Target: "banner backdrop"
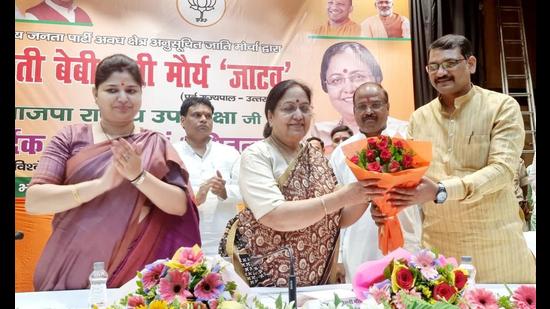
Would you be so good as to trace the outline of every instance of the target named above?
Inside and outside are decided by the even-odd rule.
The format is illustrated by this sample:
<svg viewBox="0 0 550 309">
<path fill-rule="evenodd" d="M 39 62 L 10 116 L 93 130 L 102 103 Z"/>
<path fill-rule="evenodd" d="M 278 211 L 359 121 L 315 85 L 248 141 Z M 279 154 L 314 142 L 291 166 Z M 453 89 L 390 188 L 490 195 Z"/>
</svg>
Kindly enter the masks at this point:
<svg viewBox="0 0 550 309">
<path fill-rule="evenodd" d="M 92 95 L 96 65 L 103 57 L 116 53 L 126 54 L 138 61 L 145 81 L 142 110 L 135 119 L 137 125 L 161 132 L 174 142 L 184 139 L 184 132 L 179 123 L 179 107 L 185 98 L 194 95 L 209 97 L 215 108 L 212 139 L 235 147 L 239 152 L 261 137 L 265 122 L 264 105 L 269 90 L 279 81 L 292 78 L 301 80 L 313 89 L 314 123 L 337 123 L 343 118 L 337 104 L 352 104 L 343 94 L 347 86 L 362 79 L 351 72 L 325 93 L 320 74 L 323 55 L 330 46 L 343 42 L 354 42 L 367 48 L 380 66 L 383 77 L 382 84 L 390 96 L 390 116 L 407 121 L 414 108 L 413 96 L 411 38 L 391 38 L 355 32 L 341 34 L 323 33 L 316 30 L 337 14 L 345 14 L 350 0 L 310 0 L 306 1 L 284 0 L 126 0 L 108 1 L 100 0 L 74 1 L 72 13 L 58 12 L 51 0 L 16 0 L 15 57 L 15 190 L 16 194 L 15 211 L 16 229 L 24 232 L 25 238 L 16 242 L 16 291 L 32 291 L 32 276 L 35 265 L 51 231 L 51 216 L 34 216 L 26 213 L 24 207 L 25 190 L 44 148 L 60 128 L 71 123 L 90 123 L 99 121 L 99 112 Z M 359 26 L 364 20 L 379 13 L 374 0 L 355 0 L 349 18 Z M 403 0 L 393 2 L 393 12 L 409 19 L 408 2 Z M 342 88 L 340 95 L 336 91 L 338 86 Z"/>
</svg>

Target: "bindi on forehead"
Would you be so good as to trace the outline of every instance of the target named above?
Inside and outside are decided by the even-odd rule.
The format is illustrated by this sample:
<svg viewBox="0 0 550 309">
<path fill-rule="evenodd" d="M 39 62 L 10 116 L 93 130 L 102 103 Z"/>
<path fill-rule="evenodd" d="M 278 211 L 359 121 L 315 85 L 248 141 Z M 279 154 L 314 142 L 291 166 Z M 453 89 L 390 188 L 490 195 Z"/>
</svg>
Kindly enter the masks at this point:
<svg viewBox="0 0 550 309">
<path fill-rule="evenodd" d="M 121 82 L 121 84 L 120 82 L 121 86 L 125 86 L 125 82 Z"/>
</svg>

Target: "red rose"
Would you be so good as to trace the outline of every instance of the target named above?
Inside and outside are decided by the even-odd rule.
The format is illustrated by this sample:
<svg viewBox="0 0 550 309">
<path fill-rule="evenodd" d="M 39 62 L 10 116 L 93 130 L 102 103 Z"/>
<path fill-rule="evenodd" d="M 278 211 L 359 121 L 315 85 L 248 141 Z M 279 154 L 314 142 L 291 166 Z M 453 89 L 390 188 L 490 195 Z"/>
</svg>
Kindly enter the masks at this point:
<svg viewBox="0 0 550 309">
<path fill-rule="evenodd" d="M 376 162 L 369 163 L 367 166 L 367 170 L 371 171 L 382 172 L 381 166 L 378 162 L 374 161 Z"/>
<path fill-rule="evenodd" d="M 358 164 L 359 162 L 359 157 L 356 155 L 354 155 L 354 156 L 350 158 L 350 162 L 351 160 L 354 164 Z"/>
<path fill-rule="evenodd" d="M 396 279 L 398 286 L 402 288 L 403 289 L 410 290 L 413 286 L 414 281 L 413 280 L 414 278 L 412 273 L 409 269 L 405 268 L 402 268 L 397 272 Z"/>
<path fill-rule="evenodd" d="M 393 145 L 398 149 L 403 149 L 404 145 L 402 141 L 400 140 L 398 140 L 394 142 Z"/>
<path fill-rule="evenodd" d="M 459 291 L 463 289 L 466 283 L 468 278 L 467 277 L 463 272 L 459 270 L 455 270 L 454 272 L 455 278 L 455 282 L 454 280 L 455 286 Z"/>
<path fill-rule="evenodd" d="M 404 155 L 403 156 L 403 166 L 406 168 L 410 168 L 412 167 L 413 159 L 411 155 L 406 154 Z"/>
<path fill-rule="evenodd" d="M 437 300 L 441 300 L 443 299 L 450 300 L 452 296 L 456 293 L 456 288 L 455 288 L 444 282 L 435 286 L 433 290 L 434 299 Z"/>
<path fill-rule="evenodd" d="M 392 157 L 392 156 L 391 152 L 386 149 L 382 149 L 380 153 L 380 158 L 385 162 L 389 161 Z"/>
<path fill-rule="evenodd" d="M 377 142 L 377 138 L 375 137 L 371 137 L 367 139 L 368 144 L 370 148 L 374 148 L 376 146 Z"/>
<path fill-rule="evenodd" d="M 382 138 L 378 141 L 377 146 L 377 148 L 381 150 L 384 150 L 388 148 L 388 140 L 386 138 Z"/>
<path fill-rule="evenodd" d="M 398 162 L 394 160 L 392 160 L 389 165 L 389 172 L 393 173 L 394 172 L 398 172 L 400 170 L 400 166 L 399 162 Z"/>
<path fill-rule="evenodd" d="M 375 151 L 370 149 L 368 149 L 366 154 L 368 162 L 372 162 L 375 161 L 376 155 Z"/>
</svg>

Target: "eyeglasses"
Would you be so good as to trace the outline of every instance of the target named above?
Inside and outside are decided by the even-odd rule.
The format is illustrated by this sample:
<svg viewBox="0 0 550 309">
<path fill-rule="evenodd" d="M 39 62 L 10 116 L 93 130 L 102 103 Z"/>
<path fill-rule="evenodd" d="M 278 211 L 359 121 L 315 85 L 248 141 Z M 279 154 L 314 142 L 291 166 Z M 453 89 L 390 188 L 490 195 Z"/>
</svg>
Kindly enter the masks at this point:
<svg viewBox="0 0 550 309">
<path fill-rule="evenodd" d="M 280 108 L 280 109 L 282 113 L 287 115 L 291 115 L 299 109 L 301 113 L 305 115 L 309 115 L 312 114 L 313 110 L 313 106 L 309 104 L 296 105 L 294 104 L 285 104 L 285 105 Z"/>
<path fill-rule="evenodd" d="M 452 69 L 458 65 L 461 61 L 465 61 L 467 59 L 451 59 L 445 61 L 441 63 L 432 63 L 428 64 L 425 68 L 428 73 L 433 73 L 438 71 L 441 66 L 443 69 L 448 71 L 448 70 Z"/>
<path fill-rule="evenodd" d="M 363 112 L 370 108 L 370 110 L 375 111 L 379 111 L 387 104 L 384 102 L 376 102 L 370 105 L 366 104 L 359 104 L 354 107 L 355 110 L 359 112 Z"/>
<path fill-rule="evenodd" d="M 374 78 L 372 76 L 361 73 L 356 73 L 352 74 L 347 77 L 340 75 L 330 76 L 332 77 L 327 78 L 325 82 L 328 86 L 337 87 L 341 86 L 345 83 L 346 79 L 350 81 L 352 83 L 358 85 L 362 84 L 368 81 L 374 81 Z"/>
</svg>

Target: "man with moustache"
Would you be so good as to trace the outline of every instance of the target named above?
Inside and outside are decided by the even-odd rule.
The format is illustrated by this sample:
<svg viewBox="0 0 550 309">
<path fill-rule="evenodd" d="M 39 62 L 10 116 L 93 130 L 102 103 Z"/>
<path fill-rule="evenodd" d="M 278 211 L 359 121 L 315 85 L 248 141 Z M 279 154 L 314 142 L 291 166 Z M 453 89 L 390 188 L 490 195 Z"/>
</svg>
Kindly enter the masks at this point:
<svg viewBox="0 0 550 309">
<path fill-rule="evenodd" d="M 366 37 L 389 38 L 410 38 L 410 22 L 408 18 L 393 12 L 393 0 L 375 0 L 374 4 L 378 12 L 377 15 L 369 17 L 361 23 L 361 35 Z"/>
<path fill-rule="evenodd" d="M 25 19 L 32 20 L 39 20 L 56 21 L 74 23 L 91 23 L 91 19 L 86 12 L 74 4 L 74 0 L 45 0 L 37 5 L 26 10 Z"/>
<path fill-rule="evenodd" d="M 217 255 L 219 242 L 223 235 L 227 222 L 237 214 L 237 204 L 242 200 L 238 184 L 240 161 L 240 153 L 233 147 L 212 141 L 210 136 L 212 132 L 214 107 L 208 99 L 194 96 L 186 99 L 182 104 L 180 110 L 180 123 L 186 133 L 185 140 L 180 142 L 174 143 L 174 147 L 187 168 L 189 173 L 189 179 L 192 186 L 199 212 L 200 221 L 199 226 L 203 252 L 208 256 Z"/>
<path fill-rule="evenodd" d="M 314 34 L 321 35 L 355 36 L 359 36 L 361 30 L 360 26 L 349 18 L 349 16 L 353 10 L 352 0 L 327 0 L 327 7 L 328 21 L 313 31 Z"/>
<path fill-rule="evenodd" d="M 338 145 L 331 155 L 330 162 L 339 183 L 342 185 L 358 181 L 345 162 L 345 156 L 342 150 L 344 145 L 364 139 L 381 135 L 406 137 L 407 122 L 388 122 L 389 106 L 388 94 L 379 83 L 367 82 L 357 88 L 353 97 L 353 109 L 356 122 L 359 127 L 359 132 Z M 345 271 L 345 281 L 350 283 L 359 265 L 365 261 L 376 260 L 384 256 L 378 247 L 378 228 L 370 214 L 365 212 L 359 220 L 341 232 L 341 249 L 340 253 Z M 421 234 L 421 221 L 419 209 L 415 206 L 406 208 L 398 214 L 404 237 L 404 248 L 412 252 L 419 250 Z M 371 203 L 371 212 L 377 206 Z"/>
<path fill-rule="evenodd" d="M 394 206 L 421 205 L 423 215 L 422 246 L 428 248 L 435 249 L 441 254 L 452 257 L 471 256 L 477 270 L 476 283 L 536 283 L 535 260 L 528 248 L 522 230 L 522 224 L 514 191 L 513 179 L 518 167 L 525 137 L 524 125 L 519 103 L 510 96 L 484 89 L 472 84 L 470 75 L 475 73 L 477 60 L 473 55 L 470 41 L 463 36 L 451 34 L 442 37 L 433 42 L 428 49 L 429 57 L 426 68 L 431 84 L 440 93 L 437 98 L 419 108 L 411 115 L 407 134 L 411 139 L 431 141 L 433 157 L 429 169 L 418 185 L 412 188 L 394 188 L 389 191 L 389 200 Z"/>
</svg>

